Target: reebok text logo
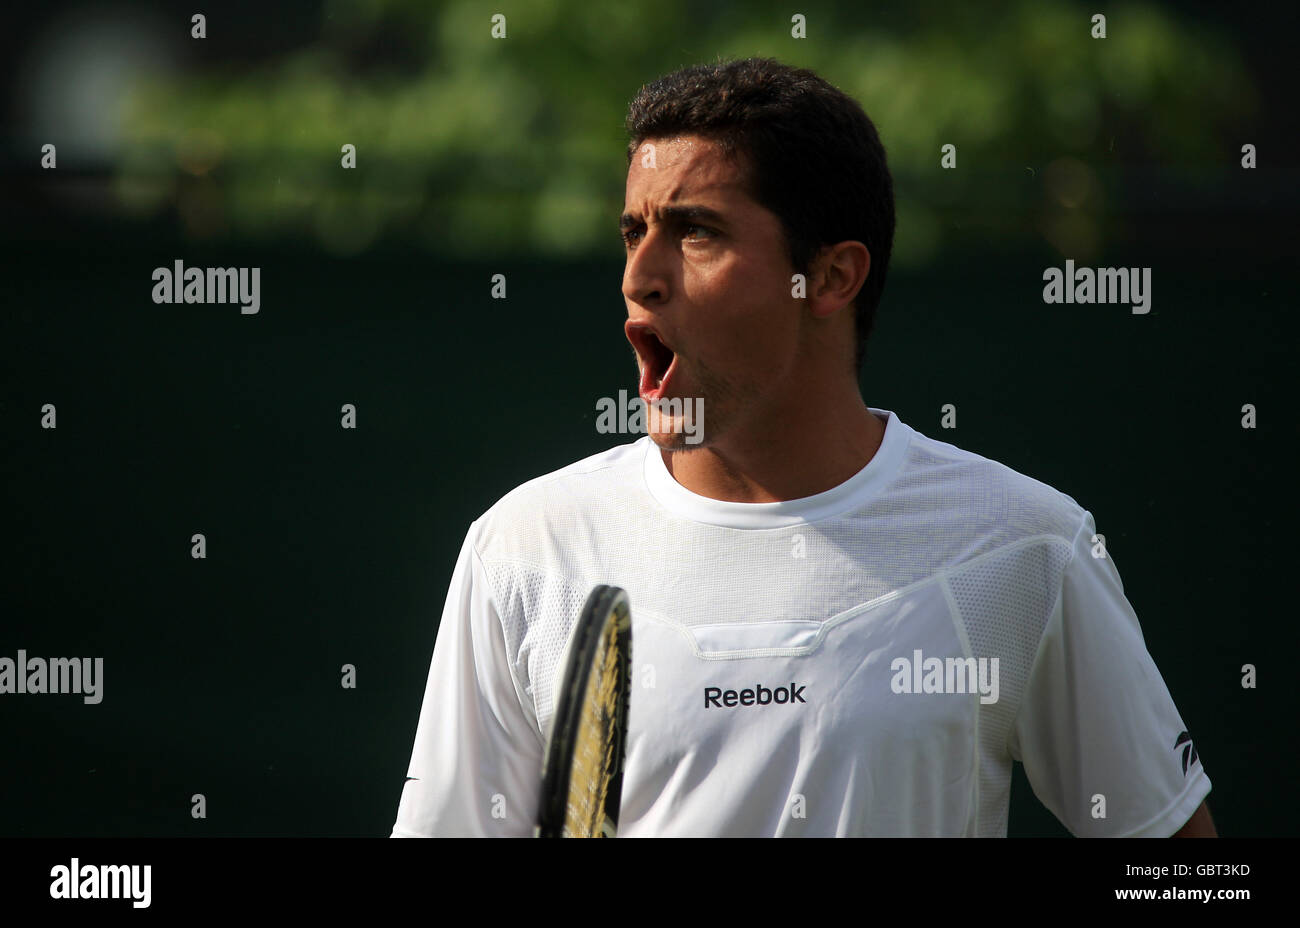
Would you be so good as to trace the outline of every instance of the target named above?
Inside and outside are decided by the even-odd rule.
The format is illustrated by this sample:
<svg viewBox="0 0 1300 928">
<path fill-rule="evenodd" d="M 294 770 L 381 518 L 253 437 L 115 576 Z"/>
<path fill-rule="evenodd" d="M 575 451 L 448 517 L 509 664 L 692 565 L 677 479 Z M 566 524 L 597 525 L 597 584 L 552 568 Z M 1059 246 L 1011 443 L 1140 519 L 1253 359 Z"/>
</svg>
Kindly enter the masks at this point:
<svg viewBox="0 0 1300 928">
<path fill-rule="evenodd" d="M 802 695 L 807 686 L 792 682 L 788 688 L 784 686 L 770 689 L 760 684 L 751 689 L 746 689 L 738 691 L 729 689 L 725 691 L 718 687 L 706 687 L 704 693 L 705 708 L 715 707 L 762 706 L 773 704 L 781 705 L 806 702 Z"/>
</svg>

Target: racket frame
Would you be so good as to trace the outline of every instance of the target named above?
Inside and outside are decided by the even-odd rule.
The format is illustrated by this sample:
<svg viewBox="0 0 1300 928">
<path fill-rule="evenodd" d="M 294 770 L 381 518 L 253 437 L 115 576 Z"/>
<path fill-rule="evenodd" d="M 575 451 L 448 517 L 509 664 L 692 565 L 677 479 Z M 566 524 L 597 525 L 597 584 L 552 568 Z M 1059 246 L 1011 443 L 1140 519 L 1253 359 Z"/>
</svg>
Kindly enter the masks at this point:
<svg viewBox="0 0 1300 928">
<path fill-rule="evenodd" d="M 554 715 L 544 757 L 538 818 L 534 835 L 538 837 L 563 837 L 572 769 L 572 753 L 582 714 L 584 700 L 602 633 L 612 613 L 616 648 L 622 664 L 615 722 L 616 754 L 615 774 L 606 796 L 604 837 L 615 837 L 621 796 L 629 712 L 631 664 L 631 617 L 627 593 L 619 587 L 601 584 L 591 591 L 575 625 L 569 645 L 562 686 L 557 692 Z"/>
</svg>

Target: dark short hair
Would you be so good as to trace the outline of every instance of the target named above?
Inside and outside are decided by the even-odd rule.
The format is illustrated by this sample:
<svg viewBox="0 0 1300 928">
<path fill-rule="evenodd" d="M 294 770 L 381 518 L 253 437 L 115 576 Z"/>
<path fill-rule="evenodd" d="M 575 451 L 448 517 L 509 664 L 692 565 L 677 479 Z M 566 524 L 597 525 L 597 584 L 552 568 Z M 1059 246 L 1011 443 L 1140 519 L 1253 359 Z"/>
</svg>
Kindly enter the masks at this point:
<svg viewBox="0 0 1300 928">
<path fill-rule="evenodd" d="M 791 262 L 797 273 L 809 273 L 812 260 L 822 247 L 848 240 L 862 241 L 872 256 L 869 274 L 855 300 L 856 364 L 860 370 L 886 277 L 895 226 L 893 189 L 885 152 L 873 123 L 857 102 L 809 70 L 792 67 L 765 57 L 685 67 L 642 86 L 630 105 L 625 126 L 629 135 L 628 161 L 646 139 L 696 135 L 714 141 L 726 155 L 747 166 L 746 180 L 751 197 L 781 221 Z"/>
</svg>

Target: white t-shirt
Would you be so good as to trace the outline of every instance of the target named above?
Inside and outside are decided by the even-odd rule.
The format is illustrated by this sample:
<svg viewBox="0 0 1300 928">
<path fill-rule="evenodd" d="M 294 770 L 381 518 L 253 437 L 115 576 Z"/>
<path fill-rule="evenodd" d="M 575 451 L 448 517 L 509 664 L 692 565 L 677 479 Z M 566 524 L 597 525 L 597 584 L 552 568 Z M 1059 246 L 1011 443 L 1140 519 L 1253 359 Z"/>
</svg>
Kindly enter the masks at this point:
<svg viewBox="0 0 1300 928">
<path fill-rule="evenodd" d="M 1013 759 L 1020 760 L 1037 797 L 1077 836 L 1169 836 L 1184 824 L 1210 791 L 1211 782 L 1180 736 L 1186 729 L 1147 648 L 1112 559 L 1094 539 L 1094 518 L 1070 497 L 995 462 L 919 434 L 886 410 L 871 410 L 887 423 L 882 445 L 864 469 L 838 487 L 805 499 L 759 504 L 723 502 L 695 495 L 676 482 L 647 436 L 586 459 L 515 488 L 471 526 L 455 564 L 393 836 L 530 835 L 536 818 L 543 750 L 568 634 L 591 587 L 606 582 L 628 590 L 633 620 L 633 674 L 620 836 L 1006 836 Z"/>
</svg>

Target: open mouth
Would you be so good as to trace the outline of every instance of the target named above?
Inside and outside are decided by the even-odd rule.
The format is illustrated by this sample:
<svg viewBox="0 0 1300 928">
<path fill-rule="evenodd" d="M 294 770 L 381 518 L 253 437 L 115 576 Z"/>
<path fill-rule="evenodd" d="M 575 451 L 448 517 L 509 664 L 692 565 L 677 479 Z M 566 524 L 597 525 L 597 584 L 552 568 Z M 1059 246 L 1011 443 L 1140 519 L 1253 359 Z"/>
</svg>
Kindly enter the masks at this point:
<svg viewBox="0 0 1300 928">
<path fill-rule="evenodd" d="M 649 326 L 628 324 L 626 331 L 627 335 L 633 346 L 641 363 L 640 395 L 647 400 L 657 399 L 664 393 L 665 387 L 674 368 L 676 355 Z"/>
</svg>

